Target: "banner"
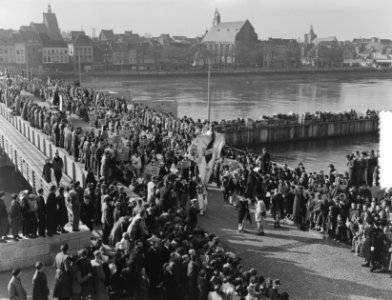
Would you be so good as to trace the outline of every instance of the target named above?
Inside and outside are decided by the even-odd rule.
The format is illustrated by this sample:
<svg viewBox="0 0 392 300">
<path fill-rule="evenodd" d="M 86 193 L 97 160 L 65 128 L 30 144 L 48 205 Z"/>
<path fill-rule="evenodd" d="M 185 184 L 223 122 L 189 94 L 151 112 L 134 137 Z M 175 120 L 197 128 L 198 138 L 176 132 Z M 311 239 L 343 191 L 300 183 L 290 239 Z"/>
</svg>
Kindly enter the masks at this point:
<svg viewBox="0 0 392 300">
<path fill-rule="evenodd" d="M 189 158 L 195 161 L 198 165 L 200 178 L 205 185 L 208 184 L 211 175 L 213 170 L 216 158 L 220 157 L 221 150 L 225 144 L 225 139 L 223 134 L 218 133 L 214 132 L 210 132 L 209 134 L 201 134 L 196 137 L 193 141 L 191 146 L 189 149 Z"/>
</svg>

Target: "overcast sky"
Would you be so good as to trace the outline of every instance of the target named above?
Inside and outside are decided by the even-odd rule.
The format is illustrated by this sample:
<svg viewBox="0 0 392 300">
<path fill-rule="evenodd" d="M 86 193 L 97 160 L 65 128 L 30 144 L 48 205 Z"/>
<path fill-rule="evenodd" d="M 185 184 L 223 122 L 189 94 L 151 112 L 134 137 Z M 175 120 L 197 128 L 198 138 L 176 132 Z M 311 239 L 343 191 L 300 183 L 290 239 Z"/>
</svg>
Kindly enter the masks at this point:
<svg viewBox="0 0 392 300">
<path fill-rule="evenodd" d="M 113 29 L 115 33 L 120 33 L 127 29 L 142 35 L 148 33 L 154 36 L 164 33 L 194 37 L 203 34 L 212 24 L 213 13 L 216 8 L 220 11 L 222 22 L 243 20 L 248 19 L 253 25 L 260 39 L 271 37 L 296 38 L 303 38 L 303 34 L 308 31 L 311 23 L 318 37 L 323 37 L 335 35 L 340 40 L 350 40 L 355 37 L 373 37 L 392 38 L 392 0 L 51 0 L 52 11 L 56 13 L 60 28 L 66 31 L 84 29 L 90 36 L 94 27 L 98 36 L 101 29 Z M 0 28 L 6 28 L 19 29 L 20 25 L 27 25 L 31 22 L 42 22 L 42 12 L 47 10 L 49 0 L 0 0 Z"/>
</svg>

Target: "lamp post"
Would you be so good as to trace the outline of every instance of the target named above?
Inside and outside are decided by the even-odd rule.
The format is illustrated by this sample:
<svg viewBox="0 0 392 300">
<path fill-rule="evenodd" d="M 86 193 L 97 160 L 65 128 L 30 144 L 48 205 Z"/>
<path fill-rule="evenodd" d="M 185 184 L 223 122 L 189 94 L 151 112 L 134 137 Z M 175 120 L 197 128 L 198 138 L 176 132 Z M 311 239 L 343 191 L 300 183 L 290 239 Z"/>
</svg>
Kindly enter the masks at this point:
<svg viewBox="0 0 392 300">
<path fill-rule="evenodd" d="M 210 110 L 211 112 L 210 103 L 210 86 L 211 68 L 211 58 L 209 55 L 208 60 L 208 77 L 207 94 L 207 111 L 208 121 L 210 124 Z"/>
<path fill-rule="evenodd" d="M 203 52 L 208 54 L 208 69 L 207 92 L 207 117 L 209 124 L 210 122 L 210 113 L 211 109 L 210 104 L 210 87 L 211 69 L 211 56 L 209 51 L 207 51 Z M 194 67 L 198 65 L 198 61 L 199 55 L 201 53 L 196 53 L 194 62 L 193 62 L 192 66 Z M 204 53 L 203 60 L 205 63 L 205 55 Z"/>
<path fill-rule="evenodd" d="M 79 86 L 81 86 L 81 66 L 80 57 L 80 53 L 79 51 L 78 58 L 78 63 L 79 77 Z"/>
</svg>

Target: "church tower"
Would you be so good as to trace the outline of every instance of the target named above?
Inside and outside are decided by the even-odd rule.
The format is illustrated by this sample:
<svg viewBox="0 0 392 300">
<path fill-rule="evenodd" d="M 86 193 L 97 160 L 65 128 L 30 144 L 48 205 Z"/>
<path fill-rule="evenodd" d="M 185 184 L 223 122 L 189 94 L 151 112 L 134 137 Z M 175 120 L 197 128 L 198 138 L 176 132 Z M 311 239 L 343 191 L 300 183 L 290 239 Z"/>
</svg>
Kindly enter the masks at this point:
<svg viewBox="0 0 392 300">
<path fill-rule="evenodd" d="M 220 15 L 217 9 L 216 9 L 214 13 L 213 24 L 213 26 L 215 26 L 219 25 L 221 21 L 220 16 Z"/>
<path fill-rule="evenodd" d="M 317 37 L 318 36 L 314 33 L 313 26 L 314 25 L 311 25 L 309 33 L 309 43 L 312 43 Z"/>
</svg>

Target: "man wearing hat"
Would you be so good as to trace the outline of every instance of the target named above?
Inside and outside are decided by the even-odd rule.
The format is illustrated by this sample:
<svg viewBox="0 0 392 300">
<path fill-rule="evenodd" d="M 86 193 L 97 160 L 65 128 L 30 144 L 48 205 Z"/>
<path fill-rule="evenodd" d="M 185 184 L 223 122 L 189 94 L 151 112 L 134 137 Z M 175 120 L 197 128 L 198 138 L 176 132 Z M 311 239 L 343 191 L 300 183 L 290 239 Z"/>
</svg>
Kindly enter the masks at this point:
<svg viewBox="0 0 392 300">
<path fill-rule="evenodd" d="M 13 241 L 17 241 L 22 238 L 18 234 L 22 226 L 22 208 L 17 194 L 13 194 L 12 196 L 12 200 L 10 206 L 10 211 L 9 213 L 11 221 L 11 232 L 13 236 Z"/>
<path fill-rule="evenodd" d="M 52 167 L 54 171 L 54 174 L 57 186 L 58 187 L 60 186 L 60 182 L 62 177 L 62 172 L 64 165 L 62 158 L 59 155 L 58 149 L 57 151 L 56 149 L 54 157 L 52 161 Z"/>
<path fill-rule="evenodd" d="M 9 231 L 9 228 L 8 215 L 4 201 L 5 192 L 1 191 L 0 194 L 0 243 L 4 243 L 6 242 L 5 238 L 7 235 Z"/>
<path fill-rule="evenodd" d="M 12 270 L 12 277 L 8 284 L 9 299 L 12 300 L 27 300 L 27 295 L 26 291 L 21 282 L 20 275 L 20 270 L 19 268 Z"/>
</svg>

